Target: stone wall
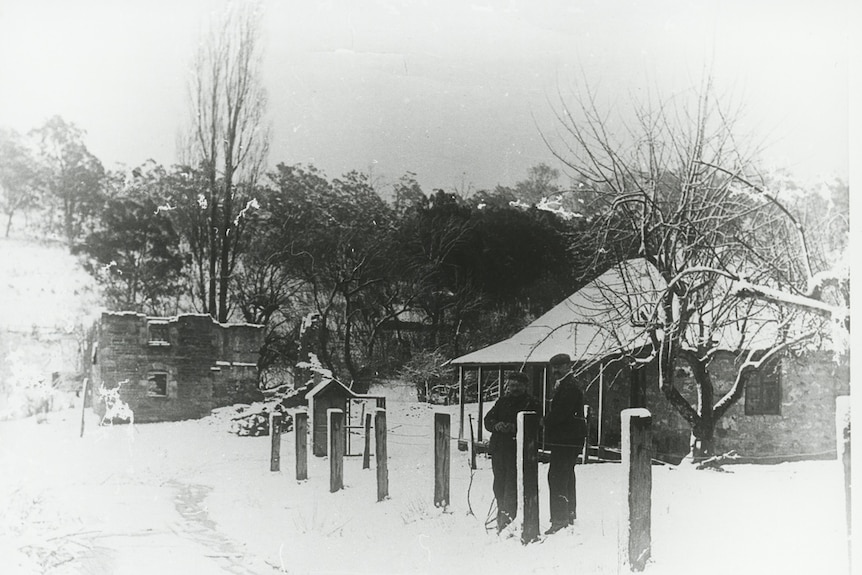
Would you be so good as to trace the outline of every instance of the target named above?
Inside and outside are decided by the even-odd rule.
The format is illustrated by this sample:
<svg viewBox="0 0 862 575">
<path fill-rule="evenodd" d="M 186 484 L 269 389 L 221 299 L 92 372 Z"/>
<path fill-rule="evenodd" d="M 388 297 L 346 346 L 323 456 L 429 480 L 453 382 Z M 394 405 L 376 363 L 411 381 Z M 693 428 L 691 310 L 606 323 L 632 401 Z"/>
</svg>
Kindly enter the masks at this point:
<svg viewBox="0 0 862 575">
<path fill-rule="evenodd" d="M 209 414 L 213 408 L 240 402 L 251 402 L 261 398 L 257 383 L 257 360 L 263 337 L 262 327 L 242 324 L 225 325 L 215 322 L 210 316 L 191 314 L 170 318 L 153 318 L 135 313 L 103 313 L 93 337 L 98 342 L 90 377 L 96 390 L 101 385 L 110 388 L 121 385 L 121 398 L 134 410 L 136 422 L 166 421 L 201 417 Z M 104 405 L 97 401 L 93 405 L 100 415 L 104 414 Z"/>
<path fill-rule="evenodd" d="M 744 397 L 719 422 L 716 429 L 716 450 L 721 453 L 735 448 L 741 455 L 768 457 L 776 456 L 780 459 L 810 458 L 831 456 L 836 451 L 835 424 L 836 396 L 849 394 L 849 367 L 845 364 L 836 362 L 830 352 L 808 353 L 799 358 L 785 357 L 781 363 L 781 402 L 780 415 L 745 415 Z"/>
<path fill-rule="evenodd" d="M 827 352 L 811 352 L 798 358 L 784 357 L 780 364 L 781 413 L 774 415 L 745 415 L 745 395 L 716 424 L 715 448 L 718 453 L 736 450 L 740 456 L 769 460 L 826 457 L 835 452 L 835 397 L 849 393 L 849 367 L 844 363 L 839 363 Z M 653 445 L 656 454 L 672 459 L 685 455 L 689 451 L 690 426 L 669 403 L 658 388 L 658 376 L 655 364 L 642 368 L 646 387 L 646 406 L 653 415 Z M 619 447 L 621 426 L 620 411 L 630 405 L 631 380 L 629 367 L 614 363 L 604 370 L 603 446 Z M 719 399 L 730 389 L 738 368 L 734 354 L 720 352 L 710 365 L 710 373 L 716 389 L 715 400 Z M 591 444 L 598 441 L 598 366 L 580 377 L 581 385 L 586 388 L 585 401 L 592 409 Z M 697 390 L 690 370 L 684 362 L 679 362 L 675 376 L 676 386 L 693 406 L 697 406 Z"/>
</svg>

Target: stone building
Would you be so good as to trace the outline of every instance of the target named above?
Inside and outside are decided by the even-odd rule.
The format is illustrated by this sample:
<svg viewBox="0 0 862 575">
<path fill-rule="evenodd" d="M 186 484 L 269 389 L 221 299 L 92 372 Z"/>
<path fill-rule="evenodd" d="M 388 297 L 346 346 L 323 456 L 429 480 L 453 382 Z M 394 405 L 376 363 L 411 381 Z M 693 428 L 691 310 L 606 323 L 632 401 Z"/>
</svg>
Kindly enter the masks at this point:
<svg viewBox="0 0 862 575">
<path fill-rule="evenodd" d="M 131 312 L 104 312 L 93 327 L 88 340 L 88 398 L 97 414 L 104 415 L 105 407 L 98 390 L 120 388 L 120 398 L 129 405 L 137 422 L 168 421 L 203 417 L 209 414 L 212 409 L 236 403 L 248 403 L 262 399 L 258 384 L 258 359 L 263 340 L 263 326 L 247 324 L 219 324 L 208 315 L 189 314 L 166 318 L 149 316 Z"/>
</svg>

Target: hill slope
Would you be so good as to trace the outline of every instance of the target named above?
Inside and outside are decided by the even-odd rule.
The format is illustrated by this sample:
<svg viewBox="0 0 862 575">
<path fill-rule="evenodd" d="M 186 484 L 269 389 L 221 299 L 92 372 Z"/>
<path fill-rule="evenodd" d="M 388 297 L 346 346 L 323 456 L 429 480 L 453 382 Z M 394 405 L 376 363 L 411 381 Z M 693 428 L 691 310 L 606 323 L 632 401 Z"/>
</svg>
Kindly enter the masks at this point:
<svg viewBox="0 0 862 575">
<path fill-rule="evenodd" d="M 81 353 L 85 327 L 99 308 L 99 290 L 94 280 L 81 268 L 65 246 L 55 242 L 0 238 L 0 407 L 0 418 L 26 414 L 26 405 L 40 384 L 50 383 L 54 373 L 73 381 L 81 366 Z"/>
</svg>

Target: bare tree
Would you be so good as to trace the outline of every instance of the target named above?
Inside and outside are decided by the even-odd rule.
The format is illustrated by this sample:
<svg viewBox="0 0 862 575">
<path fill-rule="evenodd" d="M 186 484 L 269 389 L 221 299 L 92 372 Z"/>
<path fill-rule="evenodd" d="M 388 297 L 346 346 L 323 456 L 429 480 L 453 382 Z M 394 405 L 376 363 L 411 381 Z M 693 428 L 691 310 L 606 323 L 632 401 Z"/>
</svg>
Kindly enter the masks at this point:
<svg viewBox="0 0 862 575">
<path fill-rule="evenodd" d="M 203 172 L 206 187 L 200 208 L 207 211 L 208 241 L 199 247 L 206 252 L 205 266 L 199 268 L 206 276 L 200 283 L 206 293 L 206 311 L 219 321 L 226 321 L 229 314 L 229 293 L 231 277 L 236 265 L 241 232 L 240 219 L 252 200 L 249 194 L 260 175 L 267 157 L 269 140 L 268 129 L 264 123 L 267 100 L 261 77 L 262 50 L 260 44 L 261 12 L 259 4 L 249 2 L 229 3 L 228 10 L 212 23 L 209 34 L 201 44 L 194 63 L 189 83 L 191 127 L 184 152 L 188 161 Z"/>
<path fill-rule="evenodd" d="M 808 235 L 778 195 L 768 189 L 757 169 L 753 153 L 746 153 L 734 130 L 734 113 L 716 99 L 710 78 L 706 80 L 689 103 L 678 99 L 635 107 L 632 121 L 614 124 L 610 115 L 603 112 L 594 92 L 579 96 L 573 109 L 561 98 L 558 140 L 545 139 L 578 180 L 587 184 L 593 201 L 605 208 L 594 221 L 597 242 L 594 274 L 603 270 L 610 255 L 612 259 L 642 258 L 659 279 L 650 283 L 652 305 L 643 305 L 644 298 L 615 298 L 613 304 L 625 319 L 626 329 L 638 329 L 641 335 L 606 333 L 606 346 L 619 346 L 618 353 L 634 365 L 657 361 L 661 393 L 692 427 L 692 455 L 696 460 L 713 455 L 715 423 L 741 398 L 748 380 L 784 352 L 829 333 L 828 321 L 841 311 L 841 302 L 822 304 L 829 296 L 806 287 L 825 269 L 816 268 Z M 719 348 L 738 352 L 737 374 L 730 390 L 719 398 L 708 367 Z M 680 360 L 690 364 L 697 388 L 696 402 L 687 398 L 674 383 L 675 367 Z M 632 350 L 632 341 L 645 341 L 645 346 Z M 785 305 L 794 298 L 808 305 Z M 829 310 L 812 314 L 806 311 L 825 307 Z"/>
</svg>

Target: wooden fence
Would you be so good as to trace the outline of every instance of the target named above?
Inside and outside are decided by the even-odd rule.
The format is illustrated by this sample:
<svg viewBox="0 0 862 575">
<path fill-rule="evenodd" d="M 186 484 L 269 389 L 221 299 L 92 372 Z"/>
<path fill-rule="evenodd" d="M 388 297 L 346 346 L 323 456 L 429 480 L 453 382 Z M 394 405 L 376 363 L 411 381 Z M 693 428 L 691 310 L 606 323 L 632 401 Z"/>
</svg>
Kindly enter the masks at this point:
<svg viewBox="0 0 862 575">
<path fill-rule="evenodd" d="M 622 412 L 623 435 L 622 456 L 622 467 L 625 484 L 625 547 L 627 562 L 632 570 L 642 571 L 651 554 L 651 415 L 646 409 L 627 409 Z M 534 412 L 520 412 L 517 419 L 517 476 L 521 539 L 524 545 L 540 539 L 539 479 L 539 416 Z M 433 501 L 435 506 L 446 508 L 450 503 L 451 459 L 451 429 L 450 414 L 435 412 L 433 422 L 434 481 Z M 330 479 L 330 491 L 335 492 L 344 488 L 344 410 L 332 408 L 327 411 Z M 389 497 L 386 409 L 376 408 L 373 419 L 373 427 L 377 484 L 377 501 L 383 501 Z M 296 466 L 296 480 L 301 481 L 308 479 L 308 413 L 298 412 L 294 415 Z M 271 470 L 278 471 L 280 459 L 280 415 L 273 416 Z M 370 413 L 364 417 L 364 432 L 363 470 L 370 467 L 372 417 Z M 475 452 L 470 448 L 469 465 L 471 470 L 476 469 Z M 472 418 L 470 424 L 472 434 Z"/>
</svg>

